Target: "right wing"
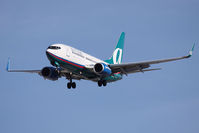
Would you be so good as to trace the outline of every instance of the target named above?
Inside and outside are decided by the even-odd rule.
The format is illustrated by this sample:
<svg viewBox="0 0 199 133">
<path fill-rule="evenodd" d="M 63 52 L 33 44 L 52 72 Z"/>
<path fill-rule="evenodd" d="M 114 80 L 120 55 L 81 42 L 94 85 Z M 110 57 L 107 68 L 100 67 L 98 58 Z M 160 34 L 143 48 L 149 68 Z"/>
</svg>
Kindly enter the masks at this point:
<svg viewBox="0 0 199 133">
<path fill-rule="evenodd" d="M 72 73 L 69 72 L 63 69 L 58 71 L 60 72 L 60 76 L 65 77 L 68 79 L 72 78 L 73 79 L 80 80 L 81 79 L 85 79 L 85 77 L 83 77 L 83 76 Z M 8 58 L 8 61 L 6 69 L 7 72 L 19 72 L 32 73 L 36 73 L 40 75 L 40 76 L 44 76 L 42 74 L 42 70 L 14 70 L 12 69 L 11 71 L 10 66 L 10 58 Z"/>
<path fill-rule="evenodd" d="M 7 68 L 6 66 L 7 73 L 8 72 L 23 72 L 32 73 L 36 73 L 40 74 L 41 72 L 41 70 L 10 70 L 10 58 L 8 58 Z"/>
</svg>

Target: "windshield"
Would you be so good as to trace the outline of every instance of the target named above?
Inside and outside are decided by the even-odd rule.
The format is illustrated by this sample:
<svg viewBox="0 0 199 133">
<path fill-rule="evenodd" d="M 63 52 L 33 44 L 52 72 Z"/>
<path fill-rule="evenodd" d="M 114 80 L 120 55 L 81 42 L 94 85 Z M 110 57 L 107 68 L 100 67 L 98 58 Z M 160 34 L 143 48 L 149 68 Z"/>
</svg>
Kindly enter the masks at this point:
<svg viewBox="0 0 199 133">
<path fill-rule="evenodd" d="M 48 49 L 61 49 L 61 47 L 55 46 L 49 46 Z"/>
</svg>

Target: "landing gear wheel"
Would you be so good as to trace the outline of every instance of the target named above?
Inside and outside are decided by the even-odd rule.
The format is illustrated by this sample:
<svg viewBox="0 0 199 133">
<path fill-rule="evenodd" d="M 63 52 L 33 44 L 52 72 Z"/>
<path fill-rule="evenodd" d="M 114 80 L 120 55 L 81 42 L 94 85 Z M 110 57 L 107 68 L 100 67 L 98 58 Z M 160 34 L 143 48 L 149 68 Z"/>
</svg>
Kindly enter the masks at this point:
<svg viewBox="0 0 199 133">
<path fill-rule="evenodd" d="M 102 81 L 100 79 L 98 82 L 98 86 L 101 87 L 102 85 Z"/>
<path fill-rule="evenodd" d="M 107 85 L 107 81 L 105 80 L 102 81 L 103 86 L 106 86 Z"/>
<path fill-rule="evenodd" d="M 68 73 L 67 75 L 66 73 L 66 77 L 69 81 L 67 84 L 67 88 L 69 89 L 73 88 L 74 90 L 76 87 L 76 83 L 74 82 L 72 82 L 72 76 L 71 78 L 72 73 Z"/>
<path fill-rule="evenodd" d="M 71 85 L 74 90 L 76 87 L 76 83 L 74 82 L 73 81 Z"/>
<path fill-rule="evenodd" d="M 67 88 L 70 89 L 71 89 L 71 85 L 72 86 L 70 82 L 68 83 L 67 84 Z"/>
</svg>

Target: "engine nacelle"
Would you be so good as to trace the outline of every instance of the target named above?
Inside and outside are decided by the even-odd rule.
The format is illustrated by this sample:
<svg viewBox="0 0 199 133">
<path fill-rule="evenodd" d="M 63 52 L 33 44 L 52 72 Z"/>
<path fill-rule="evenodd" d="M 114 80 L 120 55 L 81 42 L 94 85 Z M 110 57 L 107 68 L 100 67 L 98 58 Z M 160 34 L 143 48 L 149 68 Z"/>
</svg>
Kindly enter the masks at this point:
<svg viewBox="0 0 199 133">
<path fill-rule="evenodd" d="M 59 74 L 57 70 L 55 69 L 57 68 L 51 67 L 45 67 L 41 70 L 41 74 L 45 79 L 54 80 L 52 81 L 57 80 L 58 80 L 59 76 Z"/>
<path fill-rule="evenodd" d="M 96 63 L 94 66 L 94 72 L 98 74 L 107 75 L 111 75 L 112 73 L 111 69 L 109 68 L 110 67 L 103 63 Z"/>
</svg>

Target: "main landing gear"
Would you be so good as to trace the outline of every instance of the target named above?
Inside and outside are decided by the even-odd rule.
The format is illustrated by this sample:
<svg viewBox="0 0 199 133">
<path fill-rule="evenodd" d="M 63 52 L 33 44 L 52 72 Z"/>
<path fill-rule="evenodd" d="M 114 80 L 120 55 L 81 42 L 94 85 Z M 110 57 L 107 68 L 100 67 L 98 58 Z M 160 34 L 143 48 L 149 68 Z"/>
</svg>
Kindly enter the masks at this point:
<svg viewBox="0 0 199 133">
<path fill-rule="evenodd" d="M 67 83 L 67 88 L 70 89 L 71 89 L 71 86 L 74 90 L 76 87 L 76 83 L 71 81 L 73 80 L 70 78 L 70 82 Z"/>
<path fill-rule="evenodd" d="M 98 86 L 101 87 L 102 85 L 105 86 L 107 85 L 107 81 L 105 80 L 99 80 L 98 82 Z"/>
<path fill-rule="evenodd" d="M 76 83 L 74 82 L 68 82 L 67 84 L 67 88 L 70 89 L 71 89 L 71 86 L 74 90 L 76 87 Z"/>
</svg>

